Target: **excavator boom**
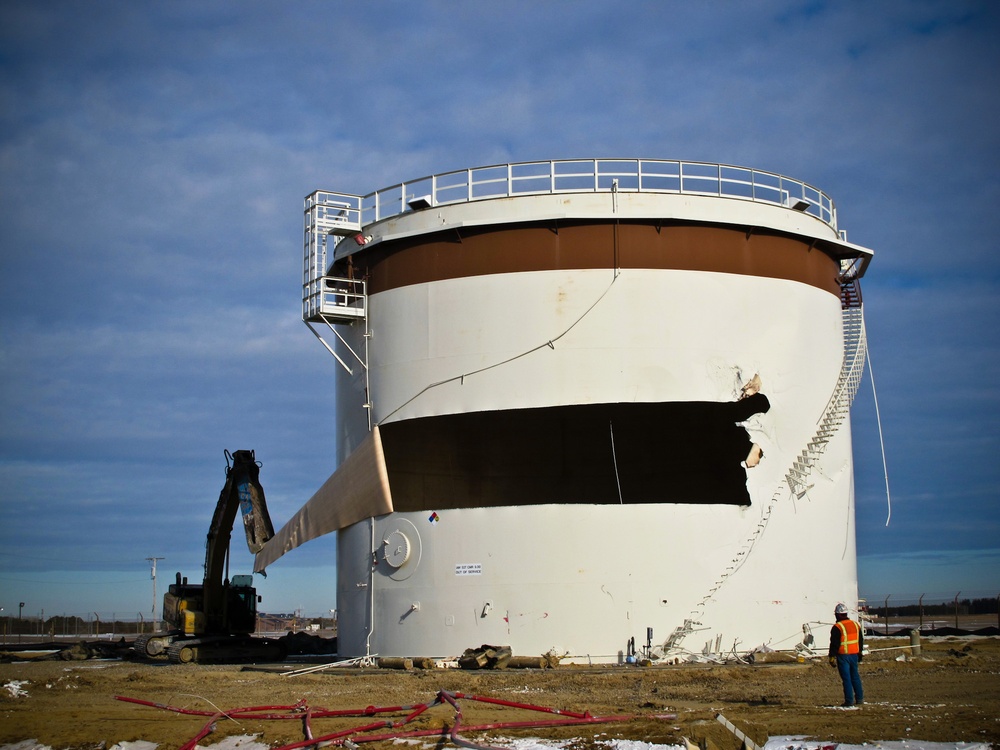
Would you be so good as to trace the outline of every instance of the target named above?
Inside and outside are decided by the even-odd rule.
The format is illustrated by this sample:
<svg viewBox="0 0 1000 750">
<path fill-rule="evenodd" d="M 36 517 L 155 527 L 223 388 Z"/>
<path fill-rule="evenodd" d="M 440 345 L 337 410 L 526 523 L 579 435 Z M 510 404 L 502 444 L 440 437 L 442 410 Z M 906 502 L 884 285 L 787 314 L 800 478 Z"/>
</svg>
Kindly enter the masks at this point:
<svg viewBox="0 0 1000 750">
<path fill-rule="evenodd" d="M 206 630 L 213 633 L 231 630 L 227 592 L 230 582 L 225 579 L 225 566 L 237 509 L 242 513 L 249 552 L 256 554 L 274 533 L 267 509 L 263 490 L 259 481 L 259 468 L 253 450 L 238 450 L 231 454 L 227 451 L 226 481 L 219 498 L 207 536 L 202 610 L 206 618 Z"/>
<path fill-rule="evenodd" d="M 249 551 L 255 555 L 274 534 L 259 477 L 259 468 L 253 450 L 238 450 L 231 454 L 226 450 L 226 481 L 218 500 L 207 535 L 204 577 L 202 584 L 189 584 L 180 574 L 164 596 L 163 619 L 171 627 L 171 631 L 140 636 L 135 642 L 133 649 L 144 656 L 166 656 L 176 662 L 243 660 L 248 657 L 277 658 L 282 650 L 276 642 L 251 637 L 256 625 L 257 598 L 251 575 L 235 575 L 230 582 L 226 572 L 230 541 L 237 510 L 241 512 Z"/>
</svg>

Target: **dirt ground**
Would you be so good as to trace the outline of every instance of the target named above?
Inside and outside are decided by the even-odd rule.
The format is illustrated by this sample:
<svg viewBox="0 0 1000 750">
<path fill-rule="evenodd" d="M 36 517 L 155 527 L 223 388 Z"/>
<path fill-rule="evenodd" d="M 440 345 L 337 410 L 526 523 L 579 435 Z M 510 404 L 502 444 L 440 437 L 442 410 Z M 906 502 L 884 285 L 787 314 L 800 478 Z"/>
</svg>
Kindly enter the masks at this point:
<svg viewBox="0 0 1000 750">
<path fill-rule="evenodd" d="M 619 738 L 684 745 L 683 737 L 708 750 L 738 750 L 740 742 L 715 719 L 720 713 L 759 745 L 769 737 L 791 735 L 856 744 L 900 739 L 1000 744 L 1000 638 L 923 638 L 923 654 L 911 657 L 902 640 L 871 639 L 872 653 L 861 664 L 867 703 L 861 708 L 843 709 L 839 679 L 825 659 L 803 663 L 773 654 L 766 663 L 727 666 L 681 665 L 677 666 L 482 670 L 403 670 L 342 668 L 295 676 L 281 674 L 300 665 L 225 666 L 150 664 L 122 661 L 0 663 L 0 745 L 33 739 L 51 747 L 101 749 L 122 741 L 145 740 L 159 743 L 160 749 L 180 747 L 194 738 L 209 720 L 206 716 L 186 715 L 114 699 L 117 695 L 181 708 L 211 711 L 253 706 L 290 706 L 302 701 L 312 708 L 362 709 L 368 706 L 406 706 L 432 701 L 440 690 L 451 691 L 601 716 L 631 714 L 628 720 L 591 726 L 545 727 L 467 733 L 466 738 L 498 744 L 497 737 L 584 738 L 575 744 L 585 748 L 598 739 Z M 202 746 L 236 735 L 253 735 L 273 748 L 305 740 L 303 720 L 220 719 Z M 492 704 L 460 700 L 462 725 L 561 718 Z M 455 709 L 446 704 L 433 707 L 407 727 L 441 730 L 455 722 Z M 311 719 L 313 738 L 373 722 L 372 717 Z M 406 711 L 378 716 L 374 721 L 400 720 Z"/>
</svg>

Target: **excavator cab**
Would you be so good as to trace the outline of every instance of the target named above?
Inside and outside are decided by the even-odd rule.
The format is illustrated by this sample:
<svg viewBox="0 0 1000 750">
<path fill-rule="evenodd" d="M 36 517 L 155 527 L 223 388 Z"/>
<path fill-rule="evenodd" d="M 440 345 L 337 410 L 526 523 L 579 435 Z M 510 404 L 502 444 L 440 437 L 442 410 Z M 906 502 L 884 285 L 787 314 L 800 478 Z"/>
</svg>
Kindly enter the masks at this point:
<svg viewBox="0 0 1000 750">
<path fill-rule="evenodd" d="M 228 617 L 230 625 L 230 632 L 237 633 L 253 633 L 256 629 L 256 619 L 258 598 L 253 584 L 252 575 L 233 575 L 228 590 Z"/>
</svg>

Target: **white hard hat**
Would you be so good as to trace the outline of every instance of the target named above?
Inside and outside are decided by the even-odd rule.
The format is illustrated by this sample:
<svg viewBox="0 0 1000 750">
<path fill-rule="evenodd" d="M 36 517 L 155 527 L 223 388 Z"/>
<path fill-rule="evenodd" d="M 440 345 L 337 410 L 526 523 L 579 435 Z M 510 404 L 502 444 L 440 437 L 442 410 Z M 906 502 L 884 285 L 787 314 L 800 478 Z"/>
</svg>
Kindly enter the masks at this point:
<svg viewBox="0 0 1000 750">
<path fill-rule="evenodd" d="M 839 615 L 848 613 L 848 609 L 846 605 L 842 603 L 838 603 L 835 608 L 835 614 Z"/>
</svg>

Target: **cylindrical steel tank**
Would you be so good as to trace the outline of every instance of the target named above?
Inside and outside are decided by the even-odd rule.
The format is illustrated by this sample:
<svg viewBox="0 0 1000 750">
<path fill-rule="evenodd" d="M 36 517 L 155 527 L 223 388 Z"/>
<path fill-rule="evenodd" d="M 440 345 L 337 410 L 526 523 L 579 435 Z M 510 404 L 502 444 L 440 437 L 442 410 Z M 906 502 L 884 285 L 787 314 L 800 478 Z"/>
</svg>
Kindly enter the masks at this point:
<svg viewBox="0 0 1000 750">
<path fill-rule="evenodd" d="M 841 602 L 857 600 L 852 453 L 848 411 L 864 358 L 858 282 L 872 253 L 845 240 L 829 197 L 803 182 L 744 168 L 652 160 L 580 160 L 480 168 L 427 178 L 359 198 L 357 231 L 342 232 L 325 275 L 365 281 L 365 316 L 336 323 L 342 356 L 352 349 L 364 365 L 338 371 L 336 391 L 338 452 L 341 462 L 378 426 L 394 512 L 353 523 L 337 532 L 337 589 L 340 656 L 453 656 L 480 644 L 509 645 L 516 655 L 556 654 L 565 659 L 608 663 L 633 644 L 648 645 L 653 659 L 794 647 Z"/>
</svg>

